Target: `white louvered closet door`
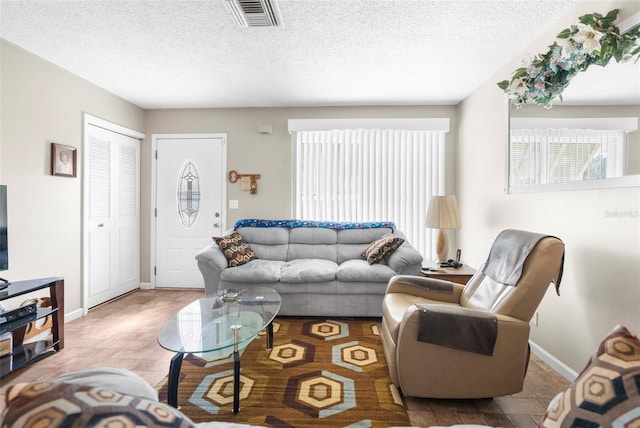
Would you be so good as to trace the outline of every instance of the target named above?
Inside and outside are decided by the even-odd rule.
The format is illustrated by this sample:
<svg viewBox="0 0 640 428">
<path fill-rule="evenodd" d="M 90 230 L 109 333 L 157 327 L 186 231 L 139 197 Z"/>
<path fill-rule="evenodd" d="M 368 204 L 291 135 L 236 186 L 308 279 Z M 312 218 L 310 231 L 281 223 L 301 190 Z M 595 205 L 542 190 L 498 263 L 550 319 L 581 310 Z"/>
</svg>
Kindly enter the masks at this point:
<svg viewBox="0 0 640 428">
<path fill-rule="evenodd" d="M 88 192 L 87 197 L 88 212 L 85 224 L 88 232 L 86 269 L 87 269 L 87 307 L 90 308 L 140 287 L 140 238 L 139 171 L 140 141 L 130 137 L 95 126 L 89 125 L 86 149 L 86 168 Z"/>
</svg>

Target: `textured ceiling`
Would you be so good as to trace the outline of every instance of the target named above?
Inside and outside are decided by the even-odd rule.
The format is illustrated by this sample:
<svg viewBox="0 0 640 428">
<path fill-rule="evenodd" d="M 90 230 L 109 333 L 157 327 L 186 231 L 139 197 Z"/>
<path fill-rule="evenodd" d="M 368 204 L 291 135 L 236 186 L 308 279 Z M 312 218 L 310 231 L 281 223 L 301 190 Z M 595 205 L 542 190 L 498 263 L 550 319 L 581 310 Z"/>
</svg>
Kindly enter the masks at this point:
<svg viewBox="0 0 640 428">
<path fill-rule="evenodd" d="M 279 0 L 284 28 L 238 28 L 220 0 L 147 0 L 143 1 L 87 0 L 0 0 L 0 31 L 1 37 L 143 108 L 257 107 L 279 106 L 456 104 L 522 51 L 552 25 L 571 11 L 580 0 L 422 0 Z"/>
</svg>

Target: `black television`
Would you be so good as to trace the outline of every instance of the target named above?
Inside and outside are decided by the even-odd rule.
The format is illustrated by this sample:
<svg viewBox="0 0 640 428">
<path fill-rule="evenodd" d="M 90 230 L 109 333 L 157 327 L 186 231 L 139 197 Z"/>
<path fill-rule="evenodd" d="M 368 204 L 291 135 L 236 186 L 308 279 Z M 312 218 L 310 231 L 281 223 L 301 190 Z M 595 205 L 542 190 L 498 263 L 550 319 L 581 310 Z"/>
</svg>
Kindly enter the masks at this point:
<svg viewBox="0 0 640 428">
<path fill-rule="evenodd" d="M 0 271 L 5 271 L 9 269 L 8 256 L 8 231 L 7 208 L 7 185 L 0 185 Z M 8 284 L 7 280 L 0 278 L 0 289 Z"/>
</svg>

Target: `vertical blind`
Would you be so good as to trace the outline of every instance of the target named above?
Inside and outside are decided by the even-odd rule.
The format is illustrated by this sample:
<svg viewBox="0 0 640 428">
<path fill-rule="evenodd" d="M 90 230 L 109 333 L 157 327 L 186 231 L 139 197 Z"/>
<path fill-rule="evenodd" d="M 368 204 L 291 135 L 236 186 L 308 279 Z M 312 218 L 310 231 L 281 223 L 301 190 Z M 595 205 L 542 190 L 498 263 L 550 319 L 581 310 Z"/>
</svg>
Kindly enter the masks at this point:
<svg viewBox="0 0 640 428">
<path fill-rule="evenodd" d="M 406 235 L 410 243 L 421 252 L 426 259 L 434 259 L 431 230 L 425 227 L 426 210 L 431 196 L 444 194 L 445 131 L 357 129 L 322 131 L 298 131 L 294 133 L 295 151 L 295 217 L 301 219 L 335 221 L 393 221 Z"/>
</svg>

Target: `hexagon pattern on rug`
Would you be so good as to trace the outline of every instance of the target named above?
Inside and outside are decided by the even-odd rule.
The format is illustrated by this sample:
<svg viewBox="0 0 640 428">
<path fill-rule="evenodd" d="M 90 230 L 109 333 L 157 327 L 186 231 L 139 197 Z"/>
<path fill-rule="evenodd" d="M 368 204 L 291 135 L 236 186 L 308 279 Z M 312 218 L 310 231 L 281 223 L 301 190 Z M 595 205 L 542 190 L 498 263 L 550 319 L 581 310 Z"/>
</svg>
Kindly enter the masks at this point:
<svg viewBox="0 0 640 428">
<path fill-rule="evenodd" d="M 410 424 L 400 395 L 390 380 L 380 338 L 376 319 L 280 317 L 274 321 L 274 341 L 272 349 L 266 350 L 264 333 L 259 334 L 241 353 L 240 408 L 239 414 L 231 415 L 233 396 L 233 364 L 230 356 L 217 356 L 213 359 L 190 356 L 184 358 L 179 389 L 179 403 L 183 412 L 195 422 L 222 420 L 257 425 L 282 426 L 363 426 L 384 427 Z"/>
</svg>

